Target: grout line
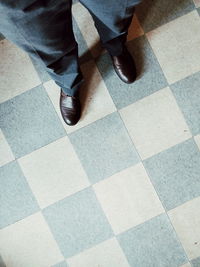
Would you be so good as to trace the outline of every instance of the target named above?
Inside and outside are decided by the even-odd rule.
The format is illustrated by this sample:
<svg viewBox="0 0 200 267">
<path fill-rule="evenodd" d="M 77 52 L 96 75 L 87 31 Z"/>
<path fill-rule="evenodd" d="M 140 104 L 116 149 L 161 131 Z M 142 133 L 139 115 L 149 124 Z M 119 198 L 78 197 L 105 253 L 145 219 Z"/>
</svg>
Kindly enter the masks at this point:
<svg viewBox="0 0 200 267">
<path fill-rule="evenodd" d="M 143 161 L 139 153 L 136 148 L 132 139 L 121 116 L 119 112 L 119 114 L 121 119 L 126 130 L 128 135 L 130 138 L 132 142 L 133 146 L 137 152 L 140 160 L 141 160 L 141 162 L 146 172 L 153 187 L 162 205 L 166 215 L 175 233 L 177 240 L 181 246 L 185 254 L 188 261 L 189 263 L 189 259 L 187 254 L 182 244 L 174 227 L 169 217 L 168 212 L 163 204 L 155 187 L 153 183 L 152 184 L 151 176 L 143 163 L 144 159 Z"/>
</svg>

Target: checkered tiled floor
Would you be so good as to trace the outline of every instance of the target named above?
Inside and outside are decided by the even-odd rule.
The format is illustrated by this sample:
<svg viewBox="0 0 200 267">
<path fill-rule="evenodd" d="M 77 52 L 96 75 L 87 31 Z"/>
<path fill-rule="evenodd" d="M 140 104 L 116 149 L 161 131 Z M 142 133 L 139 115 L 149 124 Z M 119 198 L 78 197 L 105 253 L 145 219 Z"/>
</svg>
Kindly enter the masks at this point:
<svg viewBox="0 0 200 267">
<path fill-rule="evenodd" d="M 159 0 L 147 0 L 138 8 L 130 30 L 128 46 L 137 63 L 140 78 L 132 85 L 124 85 L 114 73 L 109 57 L 99 46 L 97 33 L 86 10 L 78 2 L 73 5 L 74 25 L 77 38 L 80 44 L 81 65 L 86 81 L 82 93 L 85 104 L 82 120 L 74 127 L 66 127 L 61 119 L 58 107 L 59 89 L 42 70 L 41 66 L 32 63 L 28 56 L 1 36 L 0 50 L 1 56 L 0 64 L 1 104 L 0 162 L 2 166 L 0 172 L 0 266 L 13 267 L 166 267 L 200 267 L 200 31 L 199 0 L 175 0 L 171 1 Z"/>
</svg>

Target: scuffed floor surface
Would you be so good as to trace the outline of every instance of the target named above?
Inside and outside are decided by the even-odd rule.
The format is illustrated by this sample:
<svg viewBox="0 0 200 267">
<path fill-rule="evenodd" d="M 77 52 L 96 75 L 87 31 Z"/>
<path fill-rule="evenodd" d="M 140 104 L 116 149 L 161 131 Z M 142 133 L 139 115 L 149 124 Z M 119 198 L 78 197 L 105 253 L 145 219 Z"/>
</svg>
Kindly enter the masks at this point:
<svg viewBox="0 0 200 267">
<path fill-rule="evenodd" d="M 77 2 L 73 5 L 74 27 L 79 46 L 81 66 L 86 82 L 81 92 L 84 105 L 82 120 L 74 127 L 69 127 L 63 124 L 58 108 L 59 88 L 49 78 L 38 63 L 32 62 L 26 54 L 2 37 L 0 44 L 1 123 L 0 142 L 0 267 L 15 267 L 200 267 L 200 20 L 199 11 L 200 1 L 182 0 L 167 1 L 163 0 L 148 0 L 138 7 L 129 32 L 128 46 L 136 61 L 139 75 L 138 80 L 132 85 L 123 84 L 114 73 L 108 54 L 100 48 L 97 33 L 86 10 Z"/>
</svg>

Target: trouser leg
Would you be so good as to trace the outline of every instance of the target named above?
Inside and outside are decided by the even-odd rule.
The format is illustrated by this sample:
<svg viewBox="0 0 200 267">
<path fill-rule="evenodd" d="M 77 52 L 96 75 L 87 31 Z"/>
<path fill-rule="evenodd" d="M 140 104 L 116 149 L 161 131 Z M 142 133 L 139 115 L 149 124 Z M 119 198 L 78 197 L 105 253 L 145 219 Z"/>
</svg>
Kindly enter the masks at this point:
<svg viewBox="0 0 200 267">
<path fill-rule="evenodd" d="M 93 18 L 103 46 L 106 48 L 111 55 L 115 56 L 119 55 L 123 51 L 123 47 L 127 37 L 128 29 L 131 23 L 134 12 L 134 7 L 142 1 L 140 0 L 95 0 L 97 1 L 91 0 L 80 0 L 81 3 L 88 9 L 91 14 Z"/>
<path fill-rule="evenodd" d="M 75 40 L 72 27 L 71 4 L 71 0 L 17 0 L 13 1 L 9 0 L 5 0 L 0 3 L 0 32 L 7 38 L 27 52 L 32 57 L 42 62 L 46 70 L 52 78 L 62 89 L 67 95 L 75 95 L 82 81 L 82 74 L 81 74 L 78 62 L 78 51 L 77 44 Z"/>
</svg>

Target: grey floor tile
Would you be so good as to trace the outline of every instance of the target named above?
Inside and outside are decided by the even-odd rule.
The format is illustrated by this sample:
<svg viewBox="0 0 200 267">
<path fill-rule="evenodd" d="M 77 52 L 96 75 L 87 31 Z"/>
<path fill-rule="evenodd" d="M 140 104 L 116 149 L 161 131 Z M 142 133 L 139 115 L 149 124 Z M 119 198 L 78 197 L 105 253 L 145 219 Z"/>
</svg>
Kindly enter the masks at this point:
<svg viewBox="0 0 200 267">
<path fill-rule="evenodd" d="M 141 24 L 143 29 L 146 33 L 162 25 L 195 9 L 194 1 L 190 0 L 175 0 L 171 1 L 159 0 L 145 0 L 137 7 L 136 12 L 137 16 Z"/>
<path fill-rule="evenodd" d="M 191 266 L 194 267 L 200 267 L 200 257 L 197 258 L 192 260 L 191 262 Z"/>
<path fill-rule="evenodd" d="M 115 104 L 118 109 L 122 108 L 143 98 L 162 88 L 166 87 L 168 85 L 166 79 L 148 42 L 145 36 L 143 36 L 129 42 L 128 45 L 129 49 L 135 60 L 139 76 L 137 80 L 132 84 L 126 84 L 121 81 L 116 74 L 112 66 L 111 59 L 107 53 L 101 56 L 97 61 L 97 65 L 101 73 L 105 83 Z"/>
<path fill-rule="evenodd" d="M 1 183 L 0 190 L 0 228 L 5 227 L 34 213 L 38 211 L 39 207 L 25 178 L 18 164 L 15 161 L 1 167 L 0 172 L 0 179 Z"/>
<path fill-rule="evenodd" d="M 96 198 L 95 194 L 91 188 L 88 188 L 62 200 L 47 208 L 42 211 L 58 244 L 65 258 L 70 257 L 80 252 L 85 249 L 89 248 L 103 241 L 108 239 L 114 235 L 109 224 Z"/>
<path fill-rule="evenodd" d="M 172 209 L 196 197 L 200 196 L 200 153 L 198 148 L 195 142 L 191 139 L 186 141 L 160 153 L 144 161 L 144 165 L 146 168 L 150 176 L 150 178 L 162 202 L 164 207 L 168 210 Z"/>
<path fill-rule="evenodd" d="M 16 158 L 23 156 L 57 139 L 66 135 L 66 133 L 59 118 L 58 117 L 55 110 L 44 89 L 41 85 L 37 87 L 32 89 L 1 104 L 0 107 L 0 120 L 1 128 L 5 137 L 11 148 Z"/>
<path fill-rule="evenodd" d="M 69 135 L 69 137 L 84 168 L 92 184 L 100 180 L 110 176 L 114 174 L 139 162 L 138 156 L 134 148 L 131 140 L 127 133 L 122 121 L 118 113 L 113 113 Z"/>
<path fill-rule="evenodd" d="M 200 133 L 200 72 L 197 73 L 186 78 L 170 86 L 179 106 L 183 113 L 187 123 L 193 135 L 196 135 Z"/>
<path fill-rule="evenodd" d="M 151 266 L 160 267 L 177 267 L 187 262 L 186 256 L 182 247 L 180 243 L 177 239 L 176 235 L 167 216 L 164 213 L 140 225 L 125 232 L 118 236 L 119 243 L 124 251 L 127 258 L 131 267 L 147 267 Z"/>
</svg>

